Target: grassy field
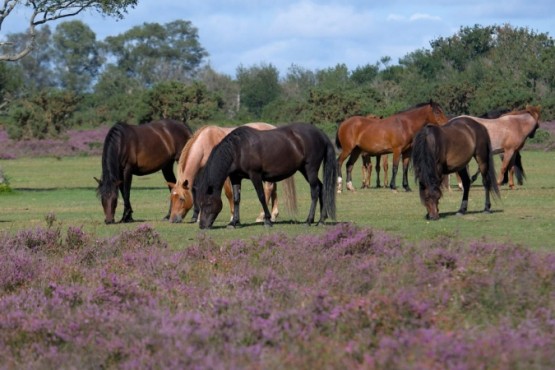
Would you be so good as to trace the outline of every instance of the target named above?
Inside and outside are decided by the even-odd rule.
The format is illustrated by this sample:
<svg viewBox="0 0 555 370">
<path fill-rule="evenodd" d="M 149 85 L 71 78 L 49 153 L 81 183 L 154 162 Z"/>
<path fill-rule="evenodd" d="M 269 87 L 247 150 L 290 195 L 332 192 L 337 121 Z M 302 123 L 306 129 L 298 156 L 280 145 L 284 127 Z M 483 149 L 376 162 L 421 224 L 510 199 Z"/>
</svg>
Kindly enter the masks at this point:
<svg viewBox="0 0 555 370">
<path fill-rule="evenodd" d="M 52 212 L 63 227 L 78 226 L 100 238 L 116 235 L 122 230 L 135 228 L 143 222 L 153 226 L 173 248 L 186 248 L 192 241 L 208 237 L 218 242 L 245 238 L 272 233 L 284 233 L 291 235 L 322 232 L 326 227 L 308 227 L 301 223 L 308 213 L 309 191 L 307 182 L 300 175 L 296 179 L 299 208 L 298 215 L 288 215 L 283 206 L 278 221 L 271 229 L 252 223 L 260 209 L 250 181 L 244 181 L 241 209 L 243 227 L 233 230 L 225 229 L 229 216 L 229 209 L 225 200 L 223 210 L 215 224 L 215 229 L 203 232 L 193 223 L 172 224 L 162 220 L 168 205 L 168 192 L 161 173 L 140 177 L 134 177 L 131 196 L 136 223 L 105 226 L 103 211 L 95 192 L 96 183 L 92 176 L 101 177 L 100 157 L 65 157 L 60 159 L 47 157 L 1 160 L 0 164 L 7 174 L 14 192 L 0 195 L 0 231 L 14 233 L 22 229 L 46 226 L 46 215 Z M 337 222 L 347 222 L 384 230 L 412 241 L 431 239 L 441 236 L 521 244 L 536 249 L 553 250 L 555 246 L 555 152 L 526 151 L 522 157 L 527 176 L 524 185 L 510 191 L 506 185 L 501 188 L 501 198 L 493 202 L 493 215 L 482 214 L 484 195 L 480 184 L 474 184 L 470 192 L 469 213 L 461 217 L 454 214 L 460 203 L 462 193 L 457 190 L 446 192 L 440 203 L 441 220 L 430 223 L 423 218 L 425 210 L 420 202 L 413 172 L 410 173 L 410 182 L 413 192 L 394 192 L 388 189 L 364 189 L 354 193 L 346 192 L 337 195 Z M 360 186 L 360 163 L 356 164 L 354 185 Z M 120 218 L 123 207 L 121 197 L 115 217 Z"/>
</svg>

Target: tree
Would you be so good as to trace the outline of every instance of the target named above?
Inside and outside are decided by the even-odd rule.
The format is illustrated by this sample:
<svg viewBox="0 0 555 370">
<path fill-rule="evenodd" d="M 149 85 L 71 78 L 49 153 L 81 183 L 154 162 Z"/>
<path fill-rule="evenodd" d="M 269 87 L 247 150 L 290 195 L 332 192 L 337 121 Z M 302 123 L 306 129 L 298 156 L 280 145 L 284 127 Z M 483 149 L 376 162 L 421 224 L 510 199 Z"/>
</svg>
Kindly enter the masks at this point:
<svg viewBox="0 0 555 370">
<path fill-rule="evenodd" d="M 276 67 L 270 64 L 262 64 L 248 68 L 239 65 L 236 73 L 240 88 L 240 102 L 255 118 L 259 119 L 265 106 L 280 96 L 281 90 L 279 82 L 279 72 Z"/>
<path fill-rule="evenodd" d="M 122 19 L 128 7 L 134 7 L 138 0 L 48 0 L 35 1 L 5 0 L 0 7 L 0 31 L 4 21 L 13 11 L 22 7 L 31 11 L 29 21 L 28 38 L 20 43 L 14 44 L 10 44 L 11 50 L 0 53 L 0 61 L 16 61 L 28 55 L 34 48 L 36 44 L 37 32 L 37 26 L 62 18 L 74 16 L 87 9 L 94 10 L 104 15 L 117 17 Z M 0 167 L 0 178 L 3 182 L 5 177 Z"/>
<path fill-rule="evenodd" d="M 25 57 L 15 62 L 11 63 L 14 67 L 20 70 L 22 81 L 22 87 L 27 94 L 31 93 L 54 86 L 54 80 L 52 70 L 52 34 L 49 25 L 45 25 L 37 30 L 35 40 L 36 44 L 41 46 L 35 48 Z M 2 46 L 0 53 L 9 53 L 11 49 L 10 45 L 14 45 L 23 44 L 28 37 L 27 33 L 13 33 L 7 35 L 5 45 Z"/>
<path fill-rule="evenodd" d="M 0 31 L 4 21 L 12 12 L 23 9 L 30 12 L 29 21 L 29 27 L 26 40 L 20 43 L 11 45 L 11 51 L 0 55 L 0 61 L 15 61 L 20 59 L 29 54 L 34 48 L 36 44 L 37 26 L 59 19 L 74 16 L 86 10 L 93 10 L 103 15 L 116 17 L 122 19 L 127 12 L 127 8 L 136 6 L 138 0 L 44 0 L 36 1 L 4 0 L 2 5 L 0 5 Z"/>
<path fill-rule="evenodd" d="M 58 25 L 53 36 L 53 57 L 55 65 L 55 69 L 61 88 L 70 90 L 79 94 L 90 90 L 92 82 L 97 76 L 98 72 L 104 61 L 99 52 L 99 49 L 95 34 L 85 23 L 77 21 L 64 22 Z"/>
<path fill-rule="evenodd" d="M 145 23 L 141 26 L 137 26 L 120 35 L 106 38 L 104 47 L 107 53 L 115 58 L 115 64 L 117 68 L 125 72 L 129 77 L 139 79 L 145 87 L 150 87 L 159 82 L 174 80 L 185 82 L 190 81 L 195 75 L 203 60 L 208 54 L 198 41 L 198 30 L 188 21 L 179 20 L 162 25 L 155 23 Z"/>
</svg>

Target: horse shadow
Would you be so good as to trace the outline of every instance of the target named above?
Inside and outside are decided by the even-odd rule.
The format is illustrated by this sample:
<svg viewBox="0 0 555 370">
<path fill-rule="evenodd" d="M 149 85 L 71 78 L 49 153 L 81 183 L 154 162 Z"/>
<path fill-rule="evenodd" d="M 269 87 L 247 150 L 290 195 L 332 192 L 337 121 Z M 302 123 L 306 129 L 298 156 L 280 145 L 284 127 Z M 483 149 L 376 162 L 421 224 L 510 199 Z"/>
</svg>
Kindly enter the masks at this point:
<svg viewBox="0 0 555 370">
<path fill-rule="evenodd" d="M 442 218 L 454 216 L 457 217 L 463 217 L 469 215 L 484 214 L 484 210 L 475 210 L 473 211 L 468 211 L 464 214 L 463 215 L 459 214 L 458 213 L 457 211 L 445 212 L 441 212 L 439 213 L 440 217 L 440 219 Z M 505 211 L 501 210 L 491 210 L 488 212 L 492 214 L 497 213 L 502 213 Z"/>
</svg>

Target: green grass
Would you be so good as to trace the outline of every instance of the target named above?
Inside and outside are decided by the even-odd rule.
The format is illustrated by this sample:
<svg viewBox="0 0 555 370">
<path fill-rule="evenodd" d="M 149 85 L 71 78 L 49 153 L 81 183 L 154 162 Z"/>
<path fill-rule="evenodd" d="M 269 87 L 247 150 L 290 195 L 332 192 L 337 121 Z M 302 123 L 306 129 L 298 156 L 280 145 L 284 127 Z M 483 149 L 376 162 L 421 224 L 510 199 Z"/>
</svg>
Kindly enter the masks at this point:
<svg viewBox="0 0 555 370">
<path fill-rule="evenodd" d="M 22 229 L 46 226 L 46 215 L 53 212 L 63 227 L 78 226 L 100 238 L 116 235 L 123 229 L 133 229 L 143 222 L 152 225 L 173 248 L 185 248 L 193 241 L 208 236 L 218 242 L 278 232 L 294 235 L 323 232 L 324 227 L 310 227 L 290 221 L 305 221 L 309 205 L 309 191 L 307 182 L 299 175 L 296 179 L 299 208 L 299 214 L 295 216 L 288 215 L 283 206 L 278 221 L 271 229 L 252 223 L 261 208 L 249 181 L 244 181 L 241 208 L 243 227 L 233 230 L 225 228 L 230 215 L 226 200 L 223 209 L 215 224 L 215 229 L 204 232 L 198 229 L 198 225 L 186 223 L 174 224 L 161 220 L 168 208 L 168 191 L 161 173 L 133 178 L 131 201 L 136 222 L 131 224 L 104 225 L 103 211 L 95 192 L 96 183 L 93 177 L 101 177 L 100 157 L 73 157 L 68 158 L 27 158 L 0 161 L 1 166 L 9 177 L 13 192 L 0 194 L 0 231 L 14 233 Z M 394 192 L 388 189 L 364 189 L 354 193 L 346 192 L 337 195 L 337 221 L 382 229 L 411 241 L 417 241 L 444 236 L 521 244 L 536 249 L 552 250 L 555 245 L 555 182 L 553 165 L 555 153 L 528 151 L 523 153 L 523 162 L 528 177 L 524 184 L 511 191 L 506 185 L 501 188 L 501 199 L 493 202 L 493 215 L 482 214 L 484 194 L 480 184 L 474 184 L 470 191 L 469 212 L 466 216 L 455 216 L 462 194 L 457 190 L 446 192 L 440 202 L 441 220 L 434 222 L 424 220 L 425 209 L 420 202 L 414 175 L 410 172 L 410 184 L 415 191 L 407 193 L 403 191 Z M 358 187 L 361 182 L 359 161 L 354 172 L 354 184 Z M 123 206 L 120 196 L 116 217 L 120 219 Z M 500 162 L 496 159 L 497 169 Z"/>
</svg>

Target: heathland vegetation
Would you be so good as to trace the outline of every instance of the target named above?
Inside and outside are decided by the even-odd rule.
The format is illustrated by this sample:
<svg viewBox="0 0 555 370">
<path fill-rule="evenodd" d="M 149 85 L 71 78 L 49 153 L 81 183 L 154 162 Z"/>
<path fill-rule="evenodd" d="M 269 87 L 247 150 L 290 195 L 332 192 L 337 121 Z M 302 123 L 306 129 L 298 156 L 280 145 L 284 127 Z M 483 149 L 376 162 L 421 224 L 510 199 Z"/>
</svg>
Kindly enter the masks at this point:
<svg viewBox="0 0 555 370">
<path fill-rule="evenodd" d="M 10 369 L 33 368 L 232 368 L 491 369 L 551 369 L 555 361 L 555 241 L 552 126 L 541 128 L 522 156 L 528 180 L 514 191 L 503 188 L 491 215 L 480 214 L 484 195 L 480 186 L 472 186 L 468 215 L 454 216 L 462 194 L 456 190 L 446 193 L 440 204 L 441 220 L 427 223 L 417 192 L 408 193 L 376 188 L 338 195 L 338 222 L 321 227 L 306 227 L 284 211 L 272 229 L 252 223 L 260 208 L 252 188 L 245 182 L 242 198 L 243 227 L 232 231 L 224 228 L 229 216 L 225 207 L 212 231 L 200 232 L 195 224 L 173 224 L 160 220 L 167 210 L 168 192 L 160 173 L 134 179 L 132 195 L 137 223 L 105 226 L 93 178 L 100 174 L 100 150 L 108 126 L 117 121 L 139 123 L 158 118 L 178 118 L 194 127 L 207 123 L 233 124 L 263 120 L 275 123 L 297 120 L 310 121 L 334 135 L 336 123 L 354 114 L 386 115 L 432 98 L 450 114 L 481 114 L 497 107 L 519 108 L 526 104 L 542 105 L 542 123 L 555 116 L 555 45 L 548 35 L 507 25 L 463 28 L 450 38 L 431 40 L 429 50 L 417 50 L 393 64 L 388 57 L 350 71 L 343 64 L 314 72 L 293 64 L 284 77 L 272 65 L 238 66 L 235 78 L 220 74 L 203 63 L 207 54 L 198 41 L 196 28 L 188 21 L 142 25 L 99 42 L 85 23 L 65 22 L 52 31 L 46 24 L 36 30 L 37 49 L 17 63 L 0 63 L 0 170 L 0 317 L 0 367 Z M 309 197 L 306 183 L 300 176 L 297 182 L 301 219 L 306 213 Z M 116 13 L 135 1 L 93 2 Z M 14 45 L 26 36 L 9 35 Z"/>
</svg>

